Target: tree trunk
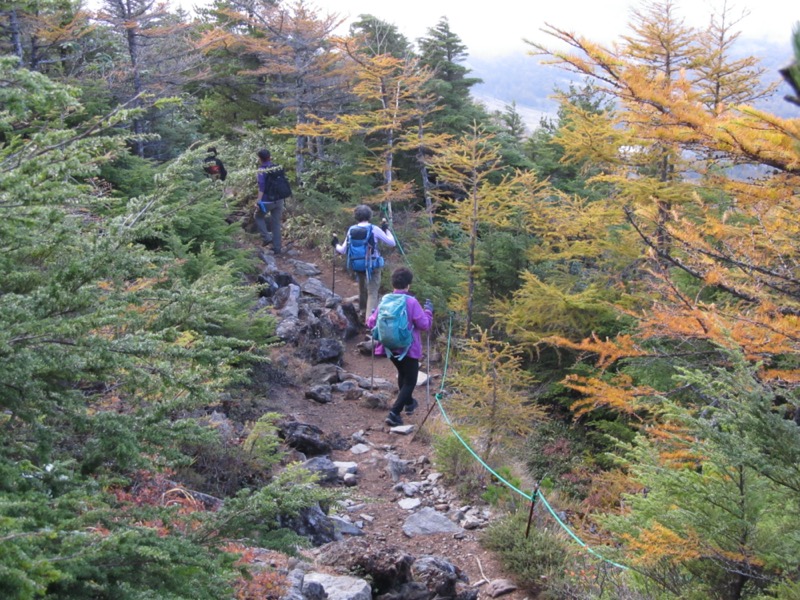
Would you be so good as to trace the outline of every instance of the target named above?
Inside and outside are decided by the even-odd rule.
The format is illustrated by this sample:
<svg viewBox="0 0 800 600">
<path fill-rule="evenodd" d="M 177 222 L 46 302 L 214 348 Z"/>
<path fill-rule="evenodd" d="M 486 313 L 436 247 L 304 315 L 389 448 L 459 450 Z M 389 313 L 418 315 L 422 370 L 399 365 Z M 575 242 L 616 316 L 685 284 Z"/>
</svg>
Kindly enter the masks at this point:
<svg viewBox="0 0 800 600">
<path fill-rule="evenodd" d="M 435 237 L 433 217 L 433 209 L 431 195 L 430 191 L 431 187 L 428 170 L 425 163 L 424 152 L 424 147 L 422 142 L 424 135 L 424 126 L 421 118 L 418 124 L 418 138 L 420 141 L 418 148 L 417 159 L 419 163 L 423 189 L 426 211 L 430 227 L 431 241 L 435 243 Z"/>
<path fill-rule="evenodd" d="M 476 180 L 477 180 L 477 174 L 474 175 L 471 193 L 473 201 L 473 210 L 472 219 L 470 227 L 470 242 L 468 270 L 467 307 L 465 335 L 468 338 L 471 327 L 474 297 L 476 252 L 478 227 L 478 192 Z"/>
<path fill-rule="evenodd" d="M 136 99 L 133 106 L 137 108 L 141 106 L 141 101 L 139 98 L 143 87 L 138 67 L 138 56 L 139 52 L 138 41 L 138 36 L 133 28 L 128 28 L 126 34 L 133 77 L 133 83 L 134 95 Z M 133 129 L 134 133 L 137 138 L 134 142 L 134 150 L 137 156 L 144 157 L 144 142 L 140 137 L 144 132 L 144 124 L 140 118 L 133 119 Z"/>
<path fill-rule="evenodd" d="M 24 57 L 21 32 L 18 15 L 16 11 L 13 7 L 9 13 L 9 22 L 12 47 L 14 48 L 14 53 L 18 58 L 18 64 L 20 67 L 23 63 Z"/>
<path fill-rule="evenodd" d="M 489 356 L 492 372 L 492 393 L 491 406 L 489 420 L 489 428 L 487 440 L 487 447 L 485 460 L 488 461 L 493 448 L 496 428 L 497 410 L 497 372 L 495 368 L 493 354 L 490 346 L 489 352 Z"/>
</svg>

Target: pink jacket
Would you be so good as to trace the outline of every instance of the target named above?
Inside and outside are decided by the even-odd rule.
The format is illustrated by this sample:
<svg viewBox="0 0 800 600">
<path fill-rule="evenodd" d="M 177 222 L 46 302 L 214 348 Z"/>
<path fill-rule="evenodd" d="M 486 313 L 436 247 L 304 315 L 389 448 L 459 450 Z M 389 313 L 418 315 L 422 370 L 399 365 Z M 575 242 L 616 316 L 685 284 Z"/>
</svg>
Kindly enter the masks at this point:
<svg viewBox="0 0 800 600">
<path fill-rule="evenodd" d="M 426 331 L 431 328 L 433 317 L 430 311 L 424 310 L 416 298 L 412 296 L 405 290 L 394 290 L 393 293 L 398 294 L 407 294 L 406 305 L 409 323 L 409 327 L 412 331 L 412 335 L 413 341 L 406 356 L 411 358 L 420 359 L 422 356 L 422 344 L 420 331 Z M 366 324 L 371 329 L 376 325 L 377 318 L 379 307 L 377 307 L 367 320 Z M 385 351 L 382 345 L 378 344 L 375 350 L 375 355 L 386 355 Z"/>
</svg>

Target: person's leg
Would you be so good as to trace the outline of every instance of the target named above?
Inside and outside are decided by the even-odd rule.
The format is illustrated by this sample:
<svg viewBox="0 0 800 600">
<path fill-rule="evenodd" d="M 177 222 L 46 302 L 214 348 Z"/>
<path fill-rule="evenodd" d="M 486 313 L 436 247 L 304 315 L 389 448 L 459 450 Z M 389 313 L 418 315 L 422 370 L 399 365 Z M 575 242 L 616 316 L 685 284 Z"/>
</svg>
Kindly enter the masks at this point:
<svg viewBox="0 0 800 600">
<path fill-rule="evenodd" d="M 367 286 L 366 275 L 365 273 L 357 272 L 356 277 L 358 281 L 359 289 L 359 311 L 362 324 L 367 320 L 372 313 L 367 311 L 367 299 L 368 295 Z"/>
<path fill-rule="evenodd" d="M 374 269 L 370 275 L 367 285 L 366 313 L 367 317 L 373 313 L 378 304 L 379 293 L 381 281 L 381 269 Z"/>
<path fill-rule="evenodd" d="M 282 221 L 282 216 L 284 205 L 284 200 L 280 200 L 275 203 L 274 207 L 270 212 L 270 220 L 272 236 L 272 243 L 274 252 L 279 254 L 282 250 L 282 239 L 281 235 Z"/>
<path fill-rule="evenodd" d="M 266 214 L 259 209 L 257 209 L 254 214 L 254 218 L 256 225 L 258 231 L 262 239 L 265 244 L 272 242 L 272 236 L 268 229 L 266 219 Z"/>
<path fill-rule="evenodd" d="M 397 398 L 391 409 L 390 416 L 393 415 L 402 422 L 399 416 L 404 407 L 412 404 L 412 396 L 415 388 L 419 370 L 419 360 L 415 358 L 406 357 L 401 360 L 394 358 L 390 359 L 395 366 L 398 373 L 398 383 L 399 389 Z"/>
</svg>

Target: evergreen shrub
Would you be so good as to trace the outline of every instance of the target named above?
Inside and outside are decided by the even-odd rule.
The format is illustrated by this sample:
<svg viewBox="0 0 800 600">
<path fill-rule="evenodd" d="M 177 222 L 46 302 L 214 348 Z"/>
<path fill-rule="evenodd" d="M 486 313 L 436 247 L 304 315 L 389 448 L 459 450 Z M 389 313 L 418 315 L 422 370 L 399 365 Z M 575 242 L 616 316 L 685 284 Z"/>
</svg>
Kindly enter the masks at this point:
<svg viewBox="0 0 800 600">
<path fill-rule="evenodd" d="M 546 589 L 557 589 L 564 575 L 568 559 L 567 549 L 563 541 L 546 529 L 531 528 L 529 535 L 526 539 L 527 516 L 526 511 L 519 511 L 515 514 L 495 522 L 486 529 L 481 541 L 484 547 L 497 553 L 503 565 L 514 577 L 515 583 L 541 598 L 557 597 L 541 595 Z"/>
<path fill-rule="evenodd" d="M 461 498 L 468 500 L 474 500 L 482 495 L 486 482 L 485 470 L 454 435 L 448 434 L 434 439 L 434 457 L 433 461 L 438 471 L 442 473 L 446 482 L 454 486 L 456 491 Z"/>
</svg>

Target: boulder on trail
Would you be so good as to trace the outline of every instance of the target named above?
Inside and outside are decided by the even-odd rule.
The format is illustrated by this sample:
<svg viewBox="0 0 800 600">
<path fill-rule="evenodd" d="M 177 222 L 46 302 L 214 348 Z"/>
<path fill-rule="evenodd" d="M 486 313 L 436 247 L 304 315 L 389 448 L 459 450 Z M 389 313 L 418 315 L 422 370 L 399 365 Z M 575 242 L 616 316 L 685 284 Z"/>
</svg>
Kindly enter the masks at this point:
<svg viewBox="0 0 800 600">
<path fill-rule="evenodd" d="M 307 456 L 316 456 L 329 454 L 331 450 L 330 444 L 325 440 L 323 431 L 317 426 L 296 421 L 284 421 L 279 424 L 278 429 L 278 434 L 284 441 L 289 446 L 297 450 Z"/>
</svg>

